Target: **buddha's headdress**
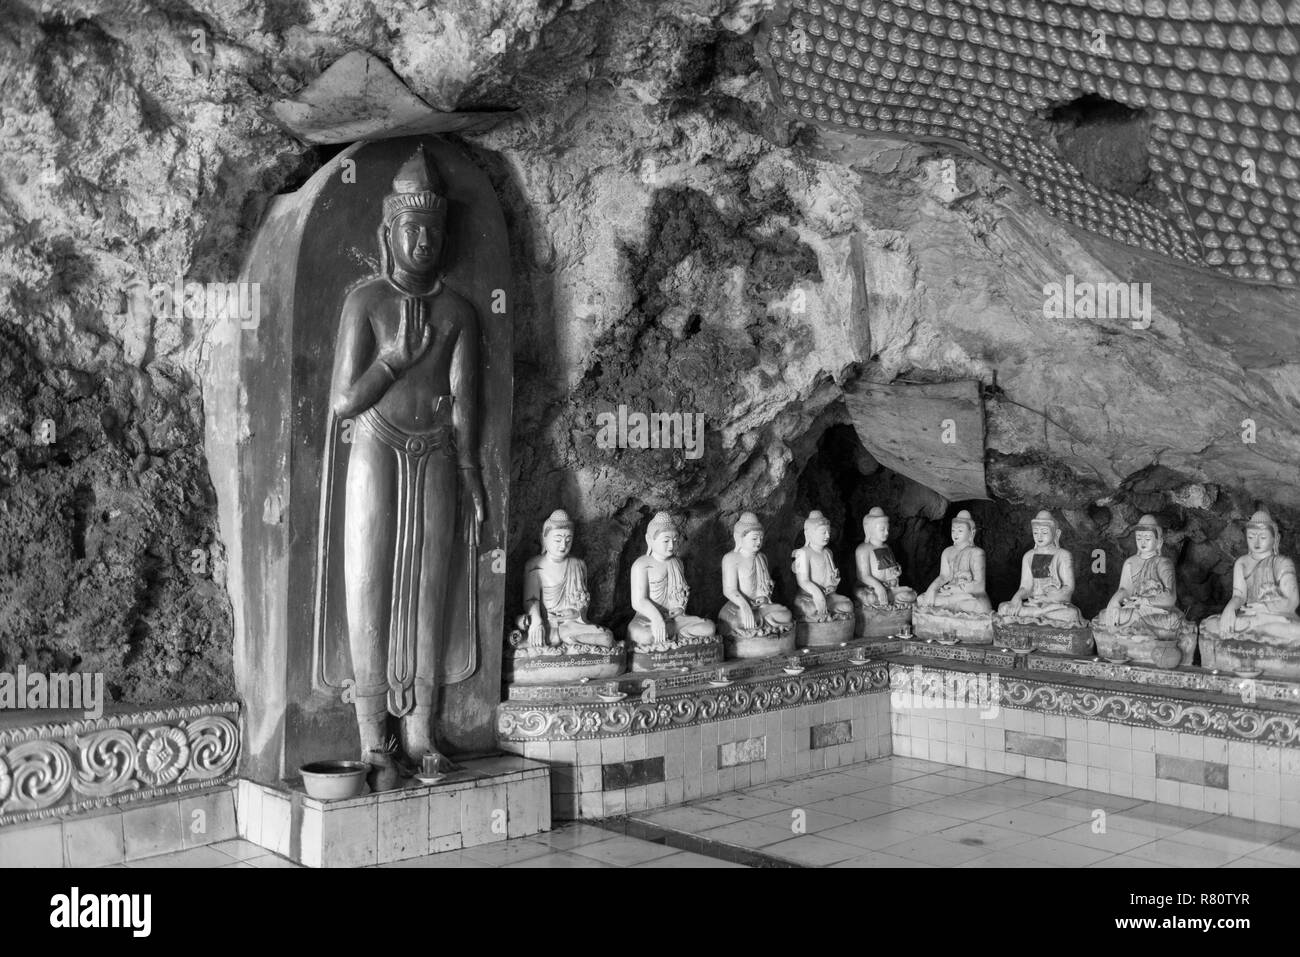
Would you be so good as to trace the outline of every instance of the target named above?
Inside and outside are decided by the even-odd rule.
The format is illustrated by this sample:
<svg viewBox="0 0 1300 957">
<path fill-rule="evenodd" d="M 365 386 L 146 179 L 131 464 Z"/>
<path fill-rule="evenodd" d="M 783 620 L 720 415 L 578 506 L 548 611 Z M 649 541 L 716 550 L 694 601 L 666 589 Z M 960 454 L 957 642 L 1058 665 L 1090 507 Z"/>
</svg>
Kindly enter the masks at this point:
<svg viewBox="0 0 1300 957">
<path fill-rule="evenodd" d="M 422 143 L 415 152 L 400 168 L 392 183 L 392 192 L 383 199 L 383 222 L 386 227 L 391 225 L 393 219 L 400 213 L 407 210 L 417 210 L 445 216 L 447 209 L 447 201 L 445 197 L 445 186 L 438 172 L 427 162 Z"/>
<path fill-rule="evenodd" d="M 824 526 L 829 529 L 830 525 L 829 519 L 819 510 L 813 510 L 807 517 L 804 523 L 804 536 L 805 546 L 810 540 L 810 533 L 813 529 Z"/>
<path fill-rule="evenodd" d="M 1276 555 L 1280 553 L 1280 532 L 1276 523 L 1268 512 L 1264 510 L 1259 510 L 1254 513 L 1245 525 L 1246 530 L 1255 529 L 1268 529 L 1272 535 L 1272 554 Z"/>
<path fill-rule="evenodd" d="M 1157 553 L 1163 548 L 1164 536 L 1164 531 L 1162 527 L 1154 516 L 1149 514 L 1144 514 L 1132 528 L 1131 531 L 1135 533 L 1142 531 L 1147 531 L 1151 532 L 1155 535 L 1156 547 Z"/>
<path fill-rule="evenodd" d="M 745 535 L 754 531 L 763 532 L 763 527 L 757 516 L 752 512 L 745 512 L 740 515 L 733 527 L 733 536 L 735 548 L 739 549 Z"/>
<path fill-rule="evenodd" d="M 541 537 L 543 553 L 545 549 L 546 539 L 553 530 L 568 530 L 572 532 L 575 526 L 567 512 L 561 509 L 555 509 L 544 523 Z"/>
<path fill-rule="evenodd" d="M 887 523 L 889 519 L 885 512 L 879 506 L 875 506 L 863 517 L 862 524 L 865 536 L 869 539 L 871 535 L 872 528 L 881 522 Z"/>
<path fill-rule="evenodd" d="M 654 516 L 648 526 L 645 535 L 647 546 L 647 555 L 652 552 L 654 539 L 664 533 L 670 531 L 680 534 L 679 526 L 669 512 L 661 511 Z"/>
<path fill-rule="evenodd" d="M 1051 531 L 1053 545 L 1059 547 L 1061 535 L 1061 529 L 1056 520 L 1048 510 L 1041 510 L 1031 521 L 1031 531 L 1041 527 L 1046 527 Z"/>
</svg>

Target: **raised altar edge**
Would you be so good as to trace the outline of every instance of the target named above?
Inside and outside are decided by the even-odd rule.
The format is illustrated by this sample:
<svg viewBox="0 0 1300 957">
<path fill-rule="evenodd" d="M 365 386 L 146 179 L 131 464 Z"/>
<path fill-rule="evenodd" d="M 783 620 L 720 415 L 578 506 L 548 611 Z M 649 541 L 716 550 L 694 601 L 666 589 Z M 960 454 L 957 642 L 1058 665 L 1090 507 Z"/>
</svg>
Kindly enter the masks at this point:
<svg viewBox="0 0 1300 957">
<path fill-rule="evenodd" d="M 462 769 L 431 785 L 412 782 L 406 787 L 335 801 L 322 801 L 308 797 L 297 779 L 283 780 L 271 784 L 247 778 L 240 779 L 238 801 L 238 836 L 307 867 L 368 866 L 418 858 L 435 853 L 503 841 L 550 830 L 551 767 L 546 763 L 511 753 L 465 760 Z"/>
<path fill-rule="evenodd" d="M 863 665 L 836 663 L 812 668 L 798 676 L 780 674 L 748 679 L 723 687 L 700 687 L 658 695 L 653 702 L 637 698 L 618 702 L 564 701 L 507 701 L 498 706 L 498 740 L 514 742 L 576 740 L 647 733 L 755 715 L 860 694 L 888 691 L 888 663 L 877 659 Z"/>
<path fill-rule="evenodd" d="M 1212 692 L 1188 691 L 1185 696 L 1163 696 L 1149 690 L 1135 691 L 1126 685 L 1075 676 L 1075 680 L 1055 682 L 1046 676 L 999 672 L 998 707 L 1109 722 L 1158 730 L 1182 732 L 1243 742 L 1300 749 L 1300 705 L 1275 710 L 1257 705 L 1233 704 Z M 904 656 L 891 660 L 891 690 L 905 691 L 914 674 L 912 668 L 921 667 L 921 682 L 941 680 L 944 674 L 971 674 L 977 670 L 971 662 L 933 663 L 924 659 Z"/>
<path fill-rule="evenodd" d="M 761 659 L 730 659 L 712 666 L 683 673 L 679 670 L 627 673 L 612 678 L 589 682 L 573 682 L 544 685 L 506 685 L 504 704 L 531 701 L 554 703 L 569 700 L 598 704 L 598 691 L 601 686 L 617 683 L 630 697 L 640 694 L 647 681 L 653 681 L 658 692 L 700 688 L 720 670 L 733 682 L 758 677 L 784 677 L 783 667 L 787 657 L 798 656 L 808 670 L 822 665 L 847 663 L 855 651 L 863 651 L 871 661 L 901 649 L 903 642 L 896 639 L 856 639 L 843 646 L 830 646 Z"/>
<path fill-rule="evenodd" d="M 904 642 L 899 652 L 905 657 L 981 663 L 992 667 L 1070 675 L 1114 683 L 1118 690 L 1141 688 L 1158 688 L 1239 697 L 1247 682 L 1253 683 L 1256 700 L 1275 702 L 1278 706 L 1300 705 L 1300 681 L 1264 677 L 1245 679 L 1196 667 L 1183 666 L 1173 669 L 1163 669 L 1147 664 L 1114 664 L 1104 661 L 1085 661 L 1069 656 L 1031 652 L 1003 651 L 998 647 L 948 646 L 923 642 Z M 1023 659 L 1023 664 L 1017 665 L 1017 659 Z"/>
<path fill-rule="evenodd" d="M 58 719 L 36 724 L 17 725 L 0 730 L 0 826 L 55 818 L 219 787 L 232 780 L 241 752 L 240 704 L 231 700 L 118 710 L 95 719 Z M 186 739 L 183 751 L 167 747 L 150 753 L 157 767 L 141 766 L 140 742 L 148 735 L 151 744 L 170 737 L 166 732 L 175 731 Z M 97 761 L 87 761 L 87 751 L 96 746 L 118 746 L 111 755 L 126 763 L 105 762 L 103 752 L 97 754 Z M 35 778 L 35 794 L 21 800 L 16 796 L 23 780 Z M 14 766 L 13 751 L 22 745 L 35 745 L 22 765 Z M 186 732 L 199 719 L 210 719 L 196 736 Z M 131 739 L 132 751 L 123 750 L 126 738 Z M 205 757 L 208 767 L 193 763 Z"/>
</svg>

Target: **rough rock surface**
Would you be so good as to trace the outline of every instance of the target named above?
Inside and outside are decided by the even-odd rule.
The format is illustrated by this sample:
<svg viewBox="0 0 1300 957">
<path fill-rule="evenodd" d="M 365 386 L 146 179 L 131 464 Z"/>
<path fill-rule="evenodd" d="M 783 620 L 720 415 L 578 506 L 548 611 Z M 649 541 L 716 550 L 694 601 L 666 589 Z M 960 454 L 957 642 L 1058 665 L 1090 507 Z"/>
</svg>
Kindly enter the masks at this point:
<svg viewBox="0 0 1300 957">
<path fill-rule="evenodd" d="M 751 508 L 766 518 L 777 583 L 789 589 L 788 556 L 807 508 L 820 507 L 841 525 L 836 545 L 846 580 L 862 514 L 877 501 L 893 509 L 905 571 L 923 586 L 945 539 L 945 503 L 917 483 L 880 469 L 859 446 L 841 400 L 844 383 L 977 379 L 988 385 L 988 486 L 996 501 L 978 504 L 996 600 L 1008 595 L 1032 510 L 1056 508 L 1081 568 L 1100 548 L 1110 571 L 1081 575 L 1079 604 L 1094 613 L 1116 581 L 1126 525 L 1146 510 L 1162 515 L 1179 556 L 1186 604 L 1198 615 L 1220 606 L 1240 534 L 1231 523 L 1261 501 L 1275 508 L 1289 544 L 1300 527 L 1297 297 L 1196 275 L 1066 231 L 996 174 L 932 146 L 834 138 L 802 129 L 776 113 L 748 37 L 767 5 L 753 0 L 574 2 L 450 0 L 435 5 L 328 0 L 306 6 L 259 1 L 174 3 L 30 0 L 6 11 L 0 27 L 0 363 L 0 663 L 104 669 L 117 698 L 140 702 L 231 693 L 230 628 L 211 490 L 204 471 L 199 391 L 206 319 L 142 314 L 124 293 L 132 282 L 231 281 L 269 197 L 299 184 L 329 153 L 299 144 L 267 119 L 269 103 L 299 89 L 345 51 L 364 48 L 385 59 L 416 94 L 439 109 L 517 108 L 515 119 L 465 142 L 492 173 L 510 220 L 518 302 L 510 595 L 548 512 L 561 504 L 576 515 L 599 618 L 617 626 L 627 620 L 627 573 L 652 512 L 673 507 L 686 519 L 691 582 L 703 613 L 721 604 L 717 565 L 737 513 Z M 1044 319 L 1044 285 L 1072 274 L 1080 281 L 1151 282 L 1152 325 L 1136 331 L 1125 318 Z M 705 452 L 601 448 L 596 416 L 620 406 L 704 414 Z M 941 160 L 954 159 L 959 199 L 946 199 Z M 44 420 L 55 423 L 54 442 L 37 441 Z"/>
</svg>

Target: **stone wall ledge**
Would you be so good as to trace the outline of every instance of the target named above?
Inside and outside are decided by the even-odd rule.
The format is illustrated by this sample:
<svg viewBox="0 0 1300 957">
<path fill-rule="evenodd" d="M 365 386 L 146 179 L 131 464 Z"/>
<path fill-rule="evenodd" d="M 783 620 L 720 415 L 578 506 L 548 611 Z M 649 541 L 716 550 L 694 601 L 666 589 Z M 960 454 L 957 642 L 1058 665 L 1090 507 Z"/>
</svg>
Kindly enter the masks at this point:
<svg viewBox="0 0 1300 957">
<path fill-rule="evenodd" d="M 0 731 L 0 825 L 40 820 L 209 789 L 228 781 L 234 773 L 241 750 L 240 705 L 232 700 L 160 706 L 120 707 L 96 719 L 65 712 L 21 712 L 28 720 L 19 722 L 11 715 Z"/>
<path fill-rule="evenodd" d="M 722 686 L 701 685 L 697 674 L 691 687 L 667 691 L 656 685 L 651 696 L 644 690 L 616 701 L 576 700 L 562 692 L 551 699 L 509 700 L 498 706 L 498 740 L 504 742 L 574 740 L 644 734 L 751 716 L 831 700 L 887 691 L 888 685 L 888 663 L 878 658 L 859 664 L 849 663 L 847 650 L 837 650 L 837 660 L 828 660 L 793 676 L 776 668 L 776 673 L 757 673 Z M 639 684 L 643 680 L 641 675 L 624 676 Z"/>
<path fill-rule="evenodd" d="M 893 662 L 921 662 L 948 665 L 958 669 L 970 667 L 993 669 L 1003 673 L 1048 675 L 1063 681 L 1082 679 L 1095 685 L 1156 693 L 1165 691 L 1192 699 L 1266 702 L 1269 706 L 1283 709 L 1300 706 L 1300 681 L 1262 676 L 1255 678 L 1239 678 L 1230 673 L 1191 666 L 1163 669 L 1147 664 L 1114 664 L 1098 658 L 1077 658 L 1061 655 L 1037 653 L 1025 654 L 993 648 L 949 646 L 919 641 L 903 642 L 900 652 L 886 656 Z"/>
</svg>

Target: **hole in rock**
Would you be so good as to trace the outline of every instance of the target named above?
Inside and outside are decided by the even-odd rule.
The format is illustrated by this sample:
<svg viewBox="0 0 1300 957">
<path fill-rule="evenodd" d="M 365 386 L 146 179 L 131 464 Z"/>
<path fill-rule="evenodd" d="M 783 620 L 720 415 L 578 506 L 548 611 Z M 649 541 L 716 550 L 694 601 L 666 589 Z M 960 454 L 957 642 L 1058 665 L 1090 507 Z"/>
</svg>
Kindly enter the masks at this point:
<svg viewBox="0 0 1300 957">
<path fill-rule="evenodd" d="M 1152 184 L 1148 157 L 1151 117 L 1145 110 L 1133 109 L 1115 101 L 1093 94 L 1087 94 L 1051 109 L 1047 117 L 1049 134 L 1060 155 L 1074 166 L 1086 181 L 1097 187 L 1136 199 L 1161 202 Z"/>
</svg>

